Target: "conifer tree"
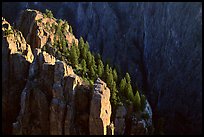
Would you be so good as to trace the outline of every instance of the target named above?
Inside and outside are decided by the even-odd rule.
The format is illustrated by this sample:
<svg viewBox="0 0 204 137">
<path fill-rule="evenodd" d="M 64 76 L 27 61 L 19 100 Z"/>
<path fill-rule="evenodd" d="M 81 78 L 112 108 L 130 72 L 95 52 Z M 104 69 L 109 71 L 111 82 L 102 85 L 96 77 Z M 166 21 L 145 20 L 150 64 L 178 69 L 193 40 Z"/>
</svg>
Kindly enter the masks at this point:
<svg viewBox="0 0 204 137">
<path fill-rule="evenodd" d="M 109 74 L 109 65 L 107 63 L 105 68 L 103 77 L 104 81 L 106 81 Z"/>
<path fill-rule="evenodd" d="M 131 84 L 129 83 L 127 83 L 126 86 L 126 96 L 129 100 L 133 101 L 134 97 L 134 96 Z"/>
<path fill-rule="evenodd" d="M 116 82 L 113 82 L 113 84 L 111 90 L 111 102 L 112 102 L 114 106 L 116 106 L 118 99 L 117 98 L 117 94 L 118 92 L 116 86 Z"/>
<path fill-rule="evenodd" d="M 141 102 L 139 92 L 137 91 L 134 97 L 134 99 L 133 103 L 135 107 L 136 111 L 140 111 L 141 109 Z"/>
<path fill-rule="evenodd" d="M 101 79 L 102 77 L 102 76 L 104 72 L 104 66 L 102 61 L 100 59 L 98 62 L 98 75 Z"/>
<path fill-rule="evenodd" d="M 113 72 L 113 78 L 116 83 L 118 78 L 116 69 L 114 69 Z"/>
<path fill-rule="evenodd" d="M 126 82 L 125 76 L 122 80 L 121 78 L 120 87 L 120 91 L 122 94 L 123 96 L 125 92 Z"/>
<path fill-rule="evenodd" d="M 141 110 L 144 111 L 146 104 L 146 98 L 142 93 L 141 98 Z"/>
<path fill-rule="evenodd" d="M 80 51 L 81 49 L 84 45 L 84 41 L 82 37 L 80 37 L 78 46 L 79 46 Z"/>
<path fill-rule="evenodd" d="M 86 63 L 85 59 L 82 59 L 81 63 L 82 71 L 82 76 L 85 77 L 86 77 L 87 67 L 86 68 Z"/>
<path fill-rule="evenodd" d="M 92 56 L 90 51 L 88 51 L 86 57 L 87 68 L 89 68 L 90 69 L 92 65 Z"/>
<path fill-rule="evenodd" d="M 73 31 L 71 25 L 69 27 L 69 31 L 72 35 L 73 33 Z"/>
<path fill-rule="evenodd" d="M 129 83 L 131 83 L 131 79 L 129 73 L 126 73 L 125 78 L 126 78 L 126 82 Z"/>
<path fill-rule="evenodd" d="M 107 77 L 106 82 L 109 88 L 112 89 L 113 83 L 113 76 L 111 67 L 108 74 L 107 72 Z"/>
<path fill-rule="evenodd" d="M 70 58 L 71 64 L 75 67 L 77 64 L 78 66 L 78 58 L 76 50 L 76 46 L 71 46 L 70 54 Z"/>
<path fill-rule="evenodd" d="M 95 73 L 94 69 L 91 65 L 91 67 L 89 71 L 89 75 L 90 79 L 94 81 L 95 79 L 96 74 Z"/>
</svg>

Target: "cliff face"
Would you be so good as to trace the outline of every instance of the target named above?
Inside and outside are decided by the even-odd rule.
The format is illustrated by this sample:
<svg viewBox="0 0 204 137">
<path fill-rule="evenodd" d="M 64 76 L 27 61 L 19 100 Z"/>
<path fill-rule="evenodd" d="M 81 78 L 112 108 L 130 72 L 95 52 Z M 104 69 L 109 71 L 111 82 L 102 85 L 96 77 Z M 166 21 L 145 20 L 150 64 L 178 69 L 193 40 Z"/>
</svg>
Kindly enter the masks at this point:
<svg viewBox="0 0 204 137">
<path fill-rule="evenodd" d="M 71 66 L 42 50 L 48 43 L 52 45 L 51 35 L 55 35 L 53 31 L 48 31 L 45 33 L 47 25 L 43 21 L 59 23 L 54 20 L 43 17 L 41 12 L 34 10 L 27 10 L 21 13 L 18 23 L 19 31 L 10 26 L 10 24 L 2 17 L 2 52 L 3 64 L 4 64 L 2 73 L 3 75 L 3 92 L 3 99 L 2 103 L 3 109 L 3 134 L 28 135 L 87 135 L 91 134 L 106 135 L 115 135 L 114 128 L 118 129 L 118 134 L 125 134 L 124 128 L 118 128 L 121 125 L 114 125 L 114 121 L 111 121 L 111 116 L 112 112 L 110 100 L 111 93 L 105 82 L 103 82 L 99 77 L 95 82 L 93 89 L 90 85 L 79 76 L 75 74 Z M 150 119 L 144 119 L 143 122 L 144 126 L 138 129 L 144 131 L 142 134 L 150 134 L 150 130 L 146 129 L 153 124 L 152 123 L 148 124 L 149 120 L 152 120 L 152 113 L 144 111 L 150 115 Z M 69 41 L 74 40 L 78 46 L 78 41 L 75 36 L 67 31 L 65 34 L 69 45 Z M 131 122 L 129 124 L 133 131 L 131 134 L 138 134 L 137 130 Z M 125 127 L 128 123 L 123 120 L 121 124 Z M 135 114 L 131 112 L 128 117 L 131 117 Z M 42 22 L 38 24 L 40 18 Z M 35 33 L 37 32 L 44 32 L 42 33 Z M 125 114 L 123 118 L 127 117 Z"/>
<path fill-rule="evenodd" d="M 202 76 L 201 68 L 202 56 L 202 34 L 201 30 L 202 26 L 202 8 L 201 3 L 119 3 L 60 3 L 56 4 L 48 3 L 39 3 L 18 3 L 18 8 L 22 8 L 35 7 L 43 11 L 47 8 L 53 10 L 54 14 L 59 17 L 68 19 L 73 26 L 77 36 L 83 36 L 89 43 L 92 50 L 101 53 L 104 59 L 109 59 L 111 63 L 119 65 L 122 71 L 128 70 L 138 84 L 139 88 L 145 90 L 154 112 L 165 119 L 165 132 L 170 134 L 175 133 L 188 134 L 197 133 L 201 133 L 202 122 L 202 84 L 201 86 Z"/>
<path fill-rule="evenodd" d="M 78 135 L 83 134 L 81 135 L 89 134 L 89 131 L 100 130 L 104 130 L 101 134 L 106 134 L 106 125 L 104 127 L 100 126 L 97 127 L 93 126 L 89 126 L 89 120 L 91 117 L 93 124 L 102 117 L 101 121 L 107 124 L 110 123 L 111 110 L 110 97 L 110 91 L 107 87 L 99 89 L 106 94 L 100 95 L 102 102 L 96 109 L 103 109 L 103 111 L 102 115 L 98 115 L 98 111 L 95 111 L 94 107 L 95 103 L 99 99 L 92 98 L 92 93 L 89 85 L 84 82 L 81 77 L 80 77 L 74 73 L 72 68 L 62 61 L 56 60 L 54 56 L 50 55 L 39 48 L 32 47 L 32 52 L 30 47 L 25 40 L 21 32 L 12 28 L 9 23 L 2 17 L 2 44 L 3 62 L 5 65 L 3 68 L 3 99 L 2 103 L 3 107 L 3 130 L 4 134 L 31 135 L 64 135 L 62 134 L 71 135 L 73 134 Z M 96 86 L 100 83 L 105 83 L 98 78 Z M 108 111 L 108 115 L 103 115 L 104 111 Z M 92 114 L 96 117 L 92 118 Z M 104 109 L 107 106 L 108 110 Z"/>
<path fill-rule="evenodd" d="M 64 4 L 64 7 L 68 8 L 67 12 L 75 15 L 72 19 L 75 26 L 77 35 L 85 37 L 90 43 L 91 49 L 102 54 L 103 59 L 109 59 L 112 64 L 119 65 L 123 71 L 129 71 L 139 86 L 139 88 L 144 90 L 154 108 L 153 111 L 165 119 L 165 132 L 170 134 L 175 133 L 183 133 L 187 134 L 196 133 L 201 133 L 202 107 L 202 76 L 201 68 L 202 56 L 202 34 L 201 30 L 202 26 L 202 8 L 201 3 L 95 3 L 89 2 L 91 3 Z M 65 8 L 58 10 L 62 12 L 61 16 L 71 18 L 71 15 L 64 14 Z"/>
</svg>

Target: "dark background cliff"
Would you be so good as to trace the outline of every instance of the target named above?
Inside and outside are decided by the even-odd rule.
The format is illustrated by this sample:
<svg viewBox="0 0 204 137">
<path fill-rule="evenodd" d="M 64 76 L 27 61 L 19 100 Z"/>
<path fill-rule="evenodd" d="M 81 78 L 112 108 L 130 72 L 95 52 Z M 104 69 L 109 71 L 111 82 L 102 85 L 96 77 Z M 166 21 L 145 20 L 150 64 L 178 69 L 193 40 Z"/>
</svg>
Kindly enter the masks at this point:
<svg viewBox="0 0 204 137">
<path fill-rule="evenodd" d="M 117 3 L 63 3 L 33 2 L 31 3 L 23 2 L 17 3 L 3 3 L 2 8 L 2 16 L 6 18 L 9 22 L 15 22 L 20 13 L 20 11 L 27 8 L 36 9 L 44 12 L 47 9 L 51 10 L 56 18 L 66 19 L 73 27 L 74 33 L 77 37 L 82 36 L 89 42 L 92 51 L 100 53 L 104 60 L 109 60 L 112 65 L 120 66 L 121 71 L 129 71 L 132 76 L 134 82 L 137 82 L 139 88 L 145 92 L 153 108 L 154 114 L 164 118 L 165 133 L 170 134 L 186 134 L 201 133 L 202 127 L 202 65 L 202 7 L 201 3 Z"/>
</svg>

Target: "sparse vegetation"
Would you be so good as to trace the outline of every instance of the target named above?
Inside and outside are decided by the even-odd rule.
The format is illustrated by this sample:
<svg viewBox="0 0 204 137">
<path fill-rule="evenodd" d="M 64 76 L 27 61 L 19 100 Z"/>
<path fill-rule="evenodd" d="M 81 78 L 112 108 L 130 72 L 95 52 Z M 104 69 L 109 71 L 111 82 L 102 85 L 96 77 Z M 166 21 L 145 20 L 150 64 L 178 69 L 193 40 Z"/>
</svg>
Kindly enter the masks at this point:
<svg viewBox="0 0 204 137">
<path fill-rule="evenodd" d="M 4 32 L 5 36 L 7 36 L 14 33 L 12 29 L 6 29 Z"/>
<path fill-rule="evenodd" d="M 89 43 L 84 41 L 85 40 L 81 37 L 80 36 L 79 41 L 78 45 L 73 41 L 70 49 L 68 48 L 68 44 L 65 38 L 65 34 L 64 29 L 69 27 L 69 33 L 73 33 L 72 27 L 68 25 L 67 21 L 58 20 L 58 25 L 56 25 L 52 24 L 52 29 L 55 29 L 56 35 L 54 38 L 54 43 L 53 48 L 55 52 L 57 58 L 65 61 L 65 62 L 73 67 L 75 73 L 80 76 L 91 85 L 93 85 L 95 80 L 96 80 L 98 76 L 100 78 L 105 82 L 106 82 L 111 92 L 111 98 L 110 100 L 112 105 L 115 106 L 123 104 L 128 104 L 133 103 L 136 112 L 141 111 L 143 111 L 146 105 L 146 99 L 144 95 L 139 96 L 141 95 L 140 94 L 137 88 L 136 91 L 135 96 L 133 91 L 131 82 L 131 78 L 129 74 L 130 73 L 126 73 L 124 77 L 122 78 L 118 76 L 118 74 L 117 69 L 110 66 L 110 65 L 107 60 L 105 65 L 100 56 L 99 54 L 94 54 L 90 51 L 89 47 Z M 46 16 L 52 18 L 53 16 L 49 10 L 46 11 Z"/>
</svg>

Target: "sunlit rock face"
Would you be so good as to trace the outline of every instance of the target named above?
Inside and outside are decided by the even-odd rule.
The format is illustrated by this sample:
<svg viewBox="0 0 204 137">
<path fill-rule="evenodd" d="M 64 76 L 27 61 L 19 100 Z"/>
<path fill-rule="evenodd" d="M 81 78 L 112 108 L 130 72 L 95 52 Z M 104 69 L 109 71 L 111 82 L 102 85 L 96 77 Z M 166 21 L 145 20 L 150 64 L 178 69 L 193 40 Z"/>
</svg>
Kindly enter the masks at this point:
<svg viewBox="0 0 204 137">
<path fill-rule="evenodd" d="M 19 9 L 32 8 L 44 11 L 46 8 L 51 10 L 58 18 L 67 19 L 73 27 L 74 33 L 77 37 L 82 36 L 89 42 L 90 46 L 93 51 L 101 53 L 104 60 L 109 59 L 110 63 L 120 66 L 122 71 L 129 71 L 133 78 L 138 84 L 139 88 L 145 91 L 153 108 L 153 114 L 158 113 L 160 117 L 165 118 L 165 133 L 170 134 L 188 134 L 201 133 L 202 123 L 202 87 L 201 83 L 202 79 L 201 65 L 202 49 L 202 8 L 201 3 L 119 3 L 58 3 L 54 4 L 45 2 L 32 3 L 22 2 L 13 4 L 3 3 L 3 15 L 10 21 L 14 21 L 19 13 Z M 8 13 L 8 9 L 13 11 Z"/>
</svg>

